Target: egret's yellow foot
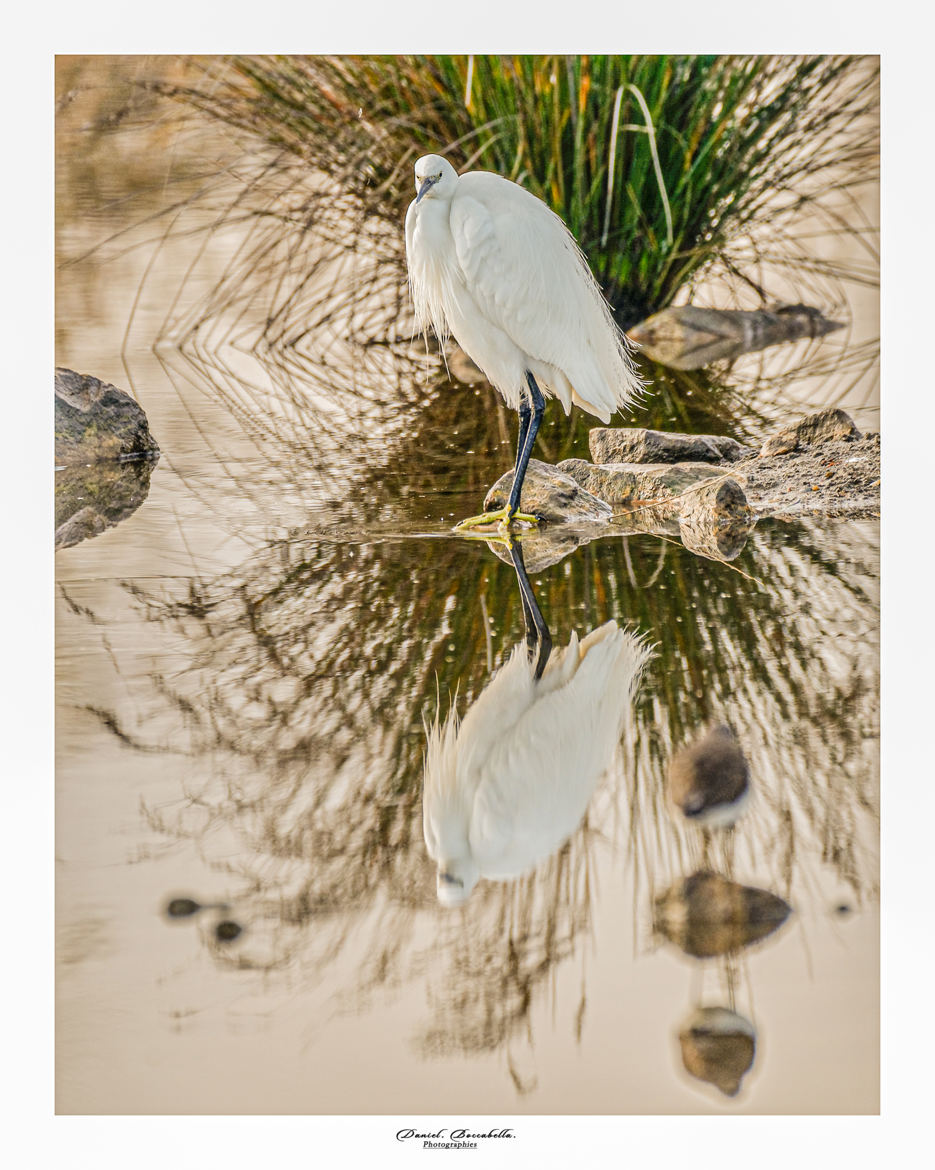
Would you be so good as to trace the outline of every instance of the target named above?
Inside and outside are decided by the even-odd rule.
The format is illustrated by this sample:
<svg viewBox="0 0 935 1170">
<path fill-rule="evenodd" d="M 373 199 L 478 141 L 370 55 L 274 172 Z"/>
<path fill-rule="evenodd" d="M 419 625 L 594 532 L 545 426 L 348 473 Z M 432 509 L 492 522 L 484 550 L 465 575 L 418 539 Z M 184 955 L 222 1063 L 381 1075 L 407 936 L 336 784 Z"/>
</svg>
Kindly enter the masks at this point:
<svg viewBox="0 0 935 1170">
<path fill-rule="evenodd" d="M 501 531 L 507 531 L 514 525 L 522 525 L 537 526 L 540 518 L 532 514 L 517 511 L 510 517 L 508 507 L 503 508 L 465 519 L 454 526 L 456 531 L 464 531 L 476 528 L 497 526 Z"/>
<path fill-rule="evenodd" d="M 468 530 L 462 534 L 466 540 L 482 541 L 492 548 L 496 545 L 512 550 L 518 542 L 521 542 L 526 532 L 513 532 L 509 530 L 500 529 L 496 531 Z"/>
</svg>

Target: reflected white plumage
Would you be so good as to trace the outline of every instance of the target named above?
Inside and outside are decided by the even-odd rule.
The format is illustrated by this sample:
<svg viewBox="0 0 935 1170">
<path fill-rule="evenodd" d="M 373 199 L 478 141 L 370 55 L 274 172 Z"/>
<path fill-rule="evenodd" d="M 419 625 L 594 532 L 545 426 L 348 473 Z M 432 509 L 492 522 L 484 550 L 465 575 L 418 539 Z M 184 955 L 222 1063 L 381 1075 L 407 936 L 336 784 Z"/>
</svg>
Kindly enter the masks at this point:
<svg viewBox="0 0 935 1170">
<path fill-rule="evenodd" d="M 612 762 L 636 684 L 650 652 L 639 638 L 609 621 L 579 642 L 574 633 L 567 647 L 553 652 L 539 681 L 535 679 L 535 666 L 523 646 L 516 647 L 507 663 L 496 673 L 460 723 L 455 712 L 428 729 L 423 800 L 423 830 L 428 852 L 438 866 L 438 900 L 449 907 L 464 902 L 480 877 L 501 880 L 520 876 L 561 846 L 580 823 L 598 783 Z"/>
<path fill-rule="evenodd" d="M 411 293 L 420 328 L 432 328 L 442 341 L 451 333 L 512 408 L 520 412 L 520 429 L 513 489 L 506 509 L 464 522 L 463 527 L 500 520 L 508 524 L 516 516 L 524 473 L 544 408 L 543 395 L 558 397 L 568 414 L 573 403 L 608 423 L 612 413 L 630 403 L 641 387 L 623 337 L 579 247 L 561 219 L 534 195 L 507 179 L 491 172 L 470 172 L 459 176 L 449 162 L 438 155 L 427 155 L 415 163 L 416 196 L 406 215 L 406 241 Z"/>
</svg>

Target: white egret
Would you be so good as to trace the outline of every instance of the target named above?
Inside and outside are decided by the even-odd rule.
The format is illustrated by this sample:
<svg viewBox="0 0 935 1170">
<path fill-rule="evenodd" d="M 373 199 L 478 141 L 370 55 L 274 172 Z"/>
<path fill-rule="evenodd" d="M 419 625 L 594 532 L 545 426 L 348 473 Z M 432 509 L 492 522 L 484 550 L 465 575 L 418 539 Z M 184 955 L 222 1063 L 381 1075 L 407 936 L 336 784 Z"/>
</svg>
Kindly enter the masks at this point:
<svg viewBox="0 0 935 1170">
<path fill-rule="evenodd" d="M 573 402 L 608 424 L 612 413 L 631 402 L 641 386 L 622 335 L 579 247 L 561 219 L 534 195 L 507 179 L 491 172 L 470 172 L 460 176 L 446 159 L 430 154 L 415 162 L 416 197 L 406 215 L 406 241 L 410 286 L 417 319 L 424 332 L 431 326 L 442 342 L 451 333 L 510 406 L 519 412 L 519 434 L 513 483 L 506 507 L 461 522 L 459 529 L 518 520 L 535 523 L 537 517 L 518 512 L 524 475 L 544 410 L 544 397 L 556 396 L 569 414 Z"/>
<path fill-rule="evenodd" d="M 670 762 L 668 778 L 668 793 L 671 802 L 684 816 L 706 829 L 731 827 L 743 812 L 750 798 L 749 768 L 743 752 L 731 728 L 726 725 L 719 725 L 711 729 L 696 741 L 682 748 Z"/>
<path fill-rule="evenodd" d="M 545 662 L 518 645 L 460 722 L 453 710 L 442 726 L 437 719 L 428 732 L 423 800 L 423 829 L 428 852 L 437 865 L 437 892 L 440 903 L 452 907 L 465 901 L 479 878 L 505 880 L 520 876 L 559 848 L 581 822 L 596 786 L 612 762 L 638 678 L 650 653 L 641 640 L 610 621 L 587 635 L 579 644 L 576 634 Z"/>
</svg>

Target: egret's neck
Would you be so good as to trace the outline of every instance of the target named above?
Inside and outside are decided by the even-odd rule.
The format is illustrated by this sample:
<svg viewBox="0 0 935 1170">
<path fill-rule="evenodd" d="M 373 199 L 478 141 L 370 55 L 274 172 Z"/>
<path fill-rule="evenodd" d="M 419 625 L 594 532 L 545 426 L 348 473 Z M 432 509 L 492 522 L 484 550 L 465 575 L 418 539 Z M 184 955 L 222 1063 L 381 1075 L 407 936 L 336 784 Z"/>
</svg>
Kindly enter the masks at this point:
<svg viewBox="0 0 935 1170">
<path fill-rule="evenodd" d="M 428 197 L 416 206 L 416 231 L 421 245 L 429 250 L 430 254 L 434 257 L 440 258 L 452 248 L 452 238 L 449 224 L 451 200 L 435 197 Z"/>
</svg>

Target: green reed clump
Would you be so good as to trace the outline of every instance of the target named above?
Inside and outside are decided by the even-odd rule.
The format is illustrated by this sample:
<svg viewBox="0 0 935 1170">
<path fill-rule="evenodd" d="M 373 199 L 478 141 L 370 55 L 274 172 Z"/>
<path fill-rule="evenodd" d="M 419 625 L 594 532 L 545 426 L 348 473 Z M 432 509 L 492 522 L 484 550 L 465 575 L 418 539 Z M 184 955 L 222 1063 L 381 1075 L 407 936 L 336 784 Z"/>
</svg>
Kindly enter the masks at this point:
<svg viewBox="0 0 935 1170">
<path fill-rule="evenodd" d="M 368 209 L 399 220 L 412 196 L 412 162 L 428 149 L 447 154 L 456 166 L 495 170 L 526 186 L 564 217 L 624 321 L 671 302 L 679 288 L 713 260 L 730 261 L 731 245 L 769 226 L 770 255 L 801 211 L 872 177 L 878 160 L 877 61 L 867 57 L 693 56 L 434 56 L 232 58 L 203 85 L 172 91 L 204 111 L 307 161 L 365 199 Z"/>
</svg>

